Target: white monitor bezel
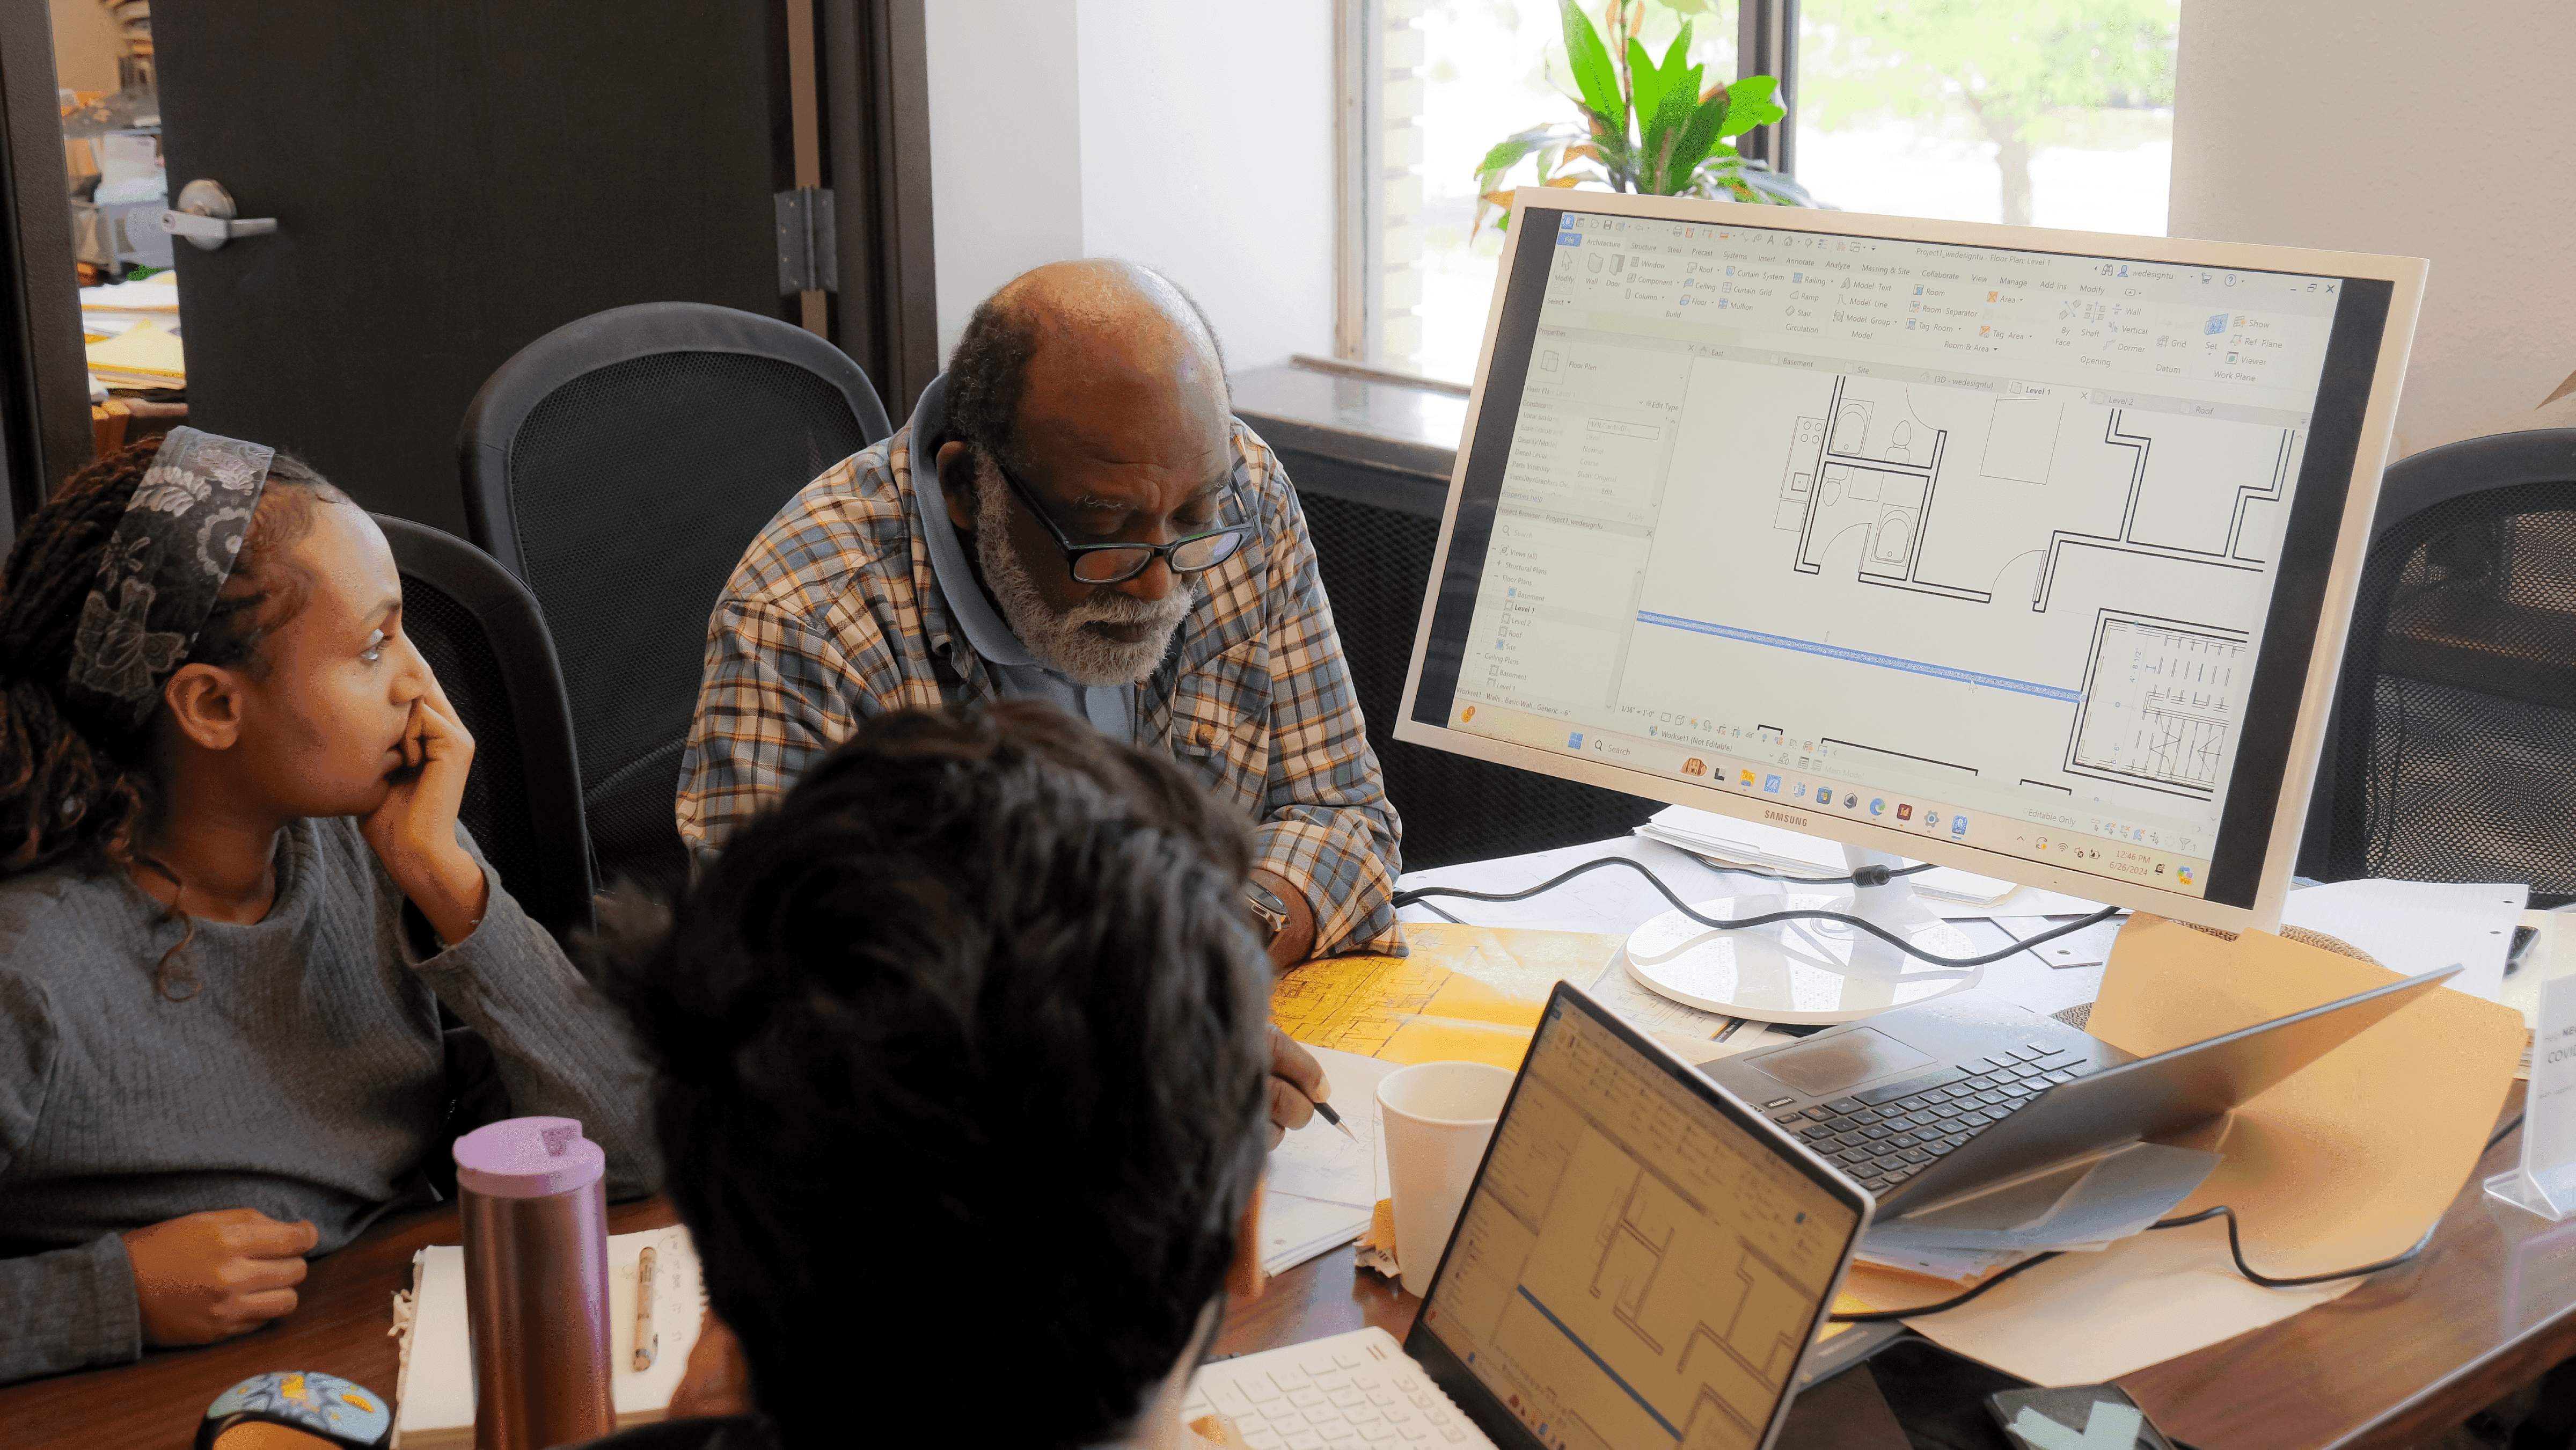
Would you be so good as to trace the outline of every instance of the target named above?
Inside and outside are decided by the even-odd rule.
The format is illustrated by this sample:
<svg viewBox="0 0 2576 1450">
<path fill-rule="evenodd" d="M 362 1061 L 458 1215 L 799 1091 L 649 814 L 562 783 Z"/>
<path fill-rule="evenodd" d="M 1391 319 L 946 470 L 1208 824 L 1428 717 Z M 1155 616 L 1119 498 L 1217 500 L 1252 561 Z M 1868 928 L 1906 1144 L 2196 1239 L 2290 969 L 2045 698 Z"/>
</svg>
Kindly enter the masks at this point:
<svg viewBox="0 0 2576 1450">
<path fill-rule="evenodd" d="M 1743 819 L 1781 825 L 1786 814 L 1807 816 L 1813 835 L 2225 930 L 2276 930 L 2301 837 L 2387 455 L 2428 265 L 2423 259 L 2230 242 L 2083 232 L 1553 188 L 1521 188 L 1513 194 L 1511 217 L 1393 735 L 1398 740 Z M 1867 237 L 1916 239 L 1935 244 L 2058 252 L 2231 270 L 2288 272 L 2380 280 L 2392 289 L 2354 458 L 2353 471 L 2290 746 L 2289 765 L 2251 909 L 2233 906 L 1845 817 L 1798 811 L 1762 798 L 1416 721 L 1413 714 L 1515 258 L 1530 232 L 1520 221 L 1532 205 L 1593 215 Z"/>
</svg>

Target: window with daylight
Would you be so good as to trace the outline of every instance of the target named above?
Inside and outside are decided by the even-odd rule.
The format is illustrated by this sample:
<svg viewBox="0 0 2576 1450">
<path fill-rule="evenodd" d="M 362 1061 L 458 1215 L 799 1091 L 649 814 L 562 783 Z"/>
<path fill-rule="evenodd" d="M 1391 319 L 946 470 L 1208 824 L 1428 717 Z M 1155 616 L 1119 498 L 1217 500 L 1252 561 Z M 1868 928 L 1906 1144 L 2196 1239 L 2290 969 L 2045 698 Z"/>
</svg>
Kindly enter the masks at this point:
<svg viewBox="0 0 2576 1450">
<path fill-rule="evenodd" d="M 1625 0 L 1624 23 L 1658 61 L 1687 22 L 1692 28 L 1688 54 L 1711 85 L 1745 71 L 1738 50 L 1760 34 L 1795 35 L 1780 96 L 1790 113 L 1755 154 L 1778 156 L 1817 202 L 1847 210 L 2158 235 L 2165 231 L 2180 0 Z M 1450 383 L 1472 378 L 1504 236 L 1478 208 L 1478 166 L 1497 143 L 1533 127 L 1576 120 L 1564 45 L 1563 0 L 1343 0 L 1346 167 L 1342 357 Z M 1582 12 L 1607 35 L 1614 0 L 1584 1 Z M 1537 167 L 1524 161 L 1502 185 L 1534 184 Z"/>
<path fill-rule="evenodd" d="M 2162 236 L 2166 228 L 2179 0 L 1798 0 L 1796 174 L 1820 200 L 1849 210 Z"/>
</svg>

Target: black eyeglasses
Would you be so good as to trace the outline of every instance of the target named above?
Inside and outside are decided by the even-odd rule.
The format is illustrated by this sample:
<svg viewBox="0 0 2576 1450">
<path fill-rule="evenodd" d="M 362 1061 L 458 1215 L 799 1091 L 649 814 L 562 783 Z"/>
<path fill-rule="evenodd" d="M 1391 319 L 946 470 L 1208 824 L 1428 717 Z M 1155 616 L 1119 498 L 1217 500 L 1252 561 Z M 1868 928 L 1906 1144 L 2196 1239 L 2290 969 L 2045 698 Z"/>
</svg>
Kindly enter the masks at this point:
<svg viewBox="0 0 2576 1450">
<path fill-rule="evenodd" d="M 1142 573 L 1159 556 L 1175 573 L 1187 575 L 1204 571 L 1231 557 L 1256 530 L 1249 520 L 1163 544 L 1153 545 L 1119 542 L 1076 544 L 1054 521 L 1036 495 L 996 458 L 995 466 L 1003 479 L 1048 531 L 1064 553 L 1072 579 L 1087 586 L 1121 583 Z M 1226 493 L 1230 506 L 1236 502 L 1236 491 L 1230 483 Z"/>
</svg>

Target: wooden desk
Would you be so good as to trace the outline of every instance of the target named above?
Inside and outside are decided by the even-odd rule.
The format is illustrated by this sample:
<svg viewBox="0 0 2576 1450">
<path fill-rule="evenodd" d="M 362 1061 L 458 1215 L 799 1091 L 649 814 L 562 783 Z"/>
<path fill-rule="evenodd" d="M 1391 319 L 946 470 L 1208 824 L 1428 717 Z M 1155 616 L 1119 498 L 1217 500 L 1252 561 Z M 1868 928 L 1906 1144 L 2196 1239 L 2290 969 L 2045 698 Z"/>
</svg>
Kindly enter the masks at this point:
<svg viewBox="0 0 2576 1450">
<path fill-rule="evenodd" d="M 2576 1221 L 2555 1225 L 2483 1196 L 2483 1179 L 2517 1166 L 2518 1132 L 2491 1149 L 2449 1207 L 2427 1252 L 2409 1265 L 2382 1273 L 2337 1301 L 2123 1378 L 2121 1383 L 2167 1433 L 2201 1447 L 2408 1446 L 2429 1438 L 2576 1353 Z M 2521 1112 L 2524 1087 L 2516 1084 L 2503 1116 Z"/>
<path fill-rule="evenodd" d="M 2451 1206 L 2427 1254 L 2335 1302 L 2125 1378 L 2122 1383 L 2168 1432 L 2205 1449 L 2411 1445 L 2466 1417 L 2576 1351 L 2576 1223 L 2556 1226 L 2483 1198 L 2482 1177 L 2513 1166 L 2519 1141 L 2510 1137 L 2491 1151 Z M 296 1314 L 260 1333 L 206 1349 L 155 1353 L 138 1365 L 65 1376 L 0 1390 L 0 1445 L 98 1450 L 178 1450 L 211 1398 L 239 1379 L 270 1369 L 330 1371 L 390 1395 L 396 1386 L 397 1344 L 389 1335 L 391 1294 L 409 1284 L 411 1254 L 424 1245 L 458 1242 L 453 1210 L 423 1212 L 381 1226 L 343 1252 L 315 1261 Z M 1216 1352 L 1246 1353 L 1373 1324 L 1400 1338 L 1409 1331 L 1419 1302 L 1356 1266 L 1346 1247 L 1277 1277 L 1259 1300 L 1232 1306 Z M 1812 1389 L 1786 1446 L 1868 1442 L 1841 1432 L 1876 1429 L 1877 1397 Z M 611 1208 L 610 1231 L 629 1232 L 671 1222 L 667 1206 L 653 1200 Z"/>
</svg>

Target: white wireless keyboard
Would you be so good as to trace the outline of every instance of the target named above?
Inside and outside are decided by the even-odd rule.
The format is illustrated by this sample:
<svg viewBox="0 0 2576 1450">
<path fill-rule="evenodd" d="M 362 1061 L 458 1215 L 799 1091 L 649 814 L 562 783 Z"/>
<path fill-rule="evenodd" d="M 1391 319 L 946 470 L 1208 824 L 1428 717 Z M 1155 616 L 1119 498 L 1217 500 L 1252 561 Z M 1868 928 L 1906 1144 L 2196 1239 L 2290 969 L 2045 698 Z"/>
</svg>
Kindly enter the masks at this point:
<svg viewBox="0 0 2576 1450">
<path fill-rule="evenodd" d="M 1492 1441 L 1469 1421 L 1387 1332 L 1373 1327 L 1200 1366 L 1193 1379 L 1182 1417 L 1186 1423 L 1213 1410 L 1228 1415 L 1255 1450 L 1318 1450 L 1322 1447 L 1470 1446 L 1493 1450 Z"/>
</svg>

